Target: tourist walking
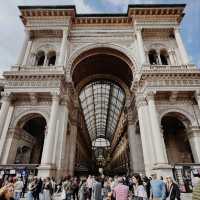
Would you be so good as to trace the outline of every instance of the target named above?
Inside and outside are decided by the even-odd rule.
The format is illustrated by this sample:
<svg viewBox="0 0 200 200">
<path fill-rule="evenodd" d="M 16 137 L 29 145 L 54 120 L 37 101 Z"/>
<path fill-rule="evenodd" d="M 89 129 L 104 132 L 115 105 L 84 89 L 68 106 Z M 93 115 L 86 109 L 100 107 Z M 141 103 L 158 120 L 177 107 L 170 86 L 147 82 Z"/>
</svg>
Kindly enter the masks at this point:
<svg viewBox="0 0 200 200">
<path fill-rule="evenodd" d="M 169 176 L 167 177 L 166 178 L 166 190 L 167 190 L 166 192 L 167 200 L 175 200 L 175 199 L 179 200 L 181 199 L 180 196 L 180 191 L 178 185 L 174 182 L 173 181 L 171 177 Z"/>
<path fill-rule="evenodd" d="M 78 198 L 79 184 L 79 179 L 76 177 L 74 177 L 72 181 L 72 188 L 73 192 L 72 190 L 73 200 L 75 200 L 78 199 L 76 200 L 80 199 Z"/>
<path fill-rule="evenodd" d="M 92 195 L 91 199 L 94 200 L 102 200 L 101 189 L 102 191 L 102 186 L 101 182 L 100 177 L 95 177 L 95 178 L 92 188 Z"/>
<path fill-rule="evenodd" d="M 52 197 L 53 190 L 50 178 L 48 176 L 44 181 L 43 197 L 43 200 L 51 200 L 51 195 Z"/>
<path fill-rule="evenodd" d="M 35 200 L 40 200 L 40 195 L 42 195 L 43 191 L 43 182 L 41 178 L 40 177 L 37 181 L 36 189 L 35 194 Z"/>
<path fill-rule="evenodd" d="M 148 200 L 150 197 L 150 190 L 151 186 L 150 183 L 150 179 L 149 178 L 145 176 L 143 179 L 143 183 L 145 187 L 147 195 Z"/>
<path fill-rule="evenodd" d="M 134 188 L 134 198 L 132 199 L 137 200 L 147 200 L 147 194 L 145 188 L 143 184 L 143 182 L 139 174 L 135 174 L 132 178 L 134 185 L 135 183 Z"/>
<path fill-rule="evenodd" d="M 79 200 L 86 200 L 88 195 L 88 192 L 86 183 L 86 179 L 84 177 L 81 181 L 79 190 L 78 194 Z"/>
<path fill-rule="evenodd" d="M 69 174 L 65 179 L 64 183 L 63 184 L 63 188 L 65 192 L 65 194 L 66 200 L 71 200 L 72 190 L 72 186 L 71 177 Z"/>
<path fill-rule="evenodd" d="M 110 198 L 111 186 L 109 180 L 106 178 L 105 178 L 102 191 L 102 196 L 103 200 L 108 200 Z"/>
<path fill-rule="evenodd" d="M 94 179 L 90 174 L 87 179 L 86 183 L 88 190 L 88 198 L 91 199 L 92 192 L 92 188 Z"/>
<path fill-rule="evenodd" d="M 150 175 L 152 176 L 152 179 L 150 183 L 151 184 L 151 188 L 150 193 L 151 191 L 150 199 L 154 198 L 152 199 L 154 200 L 165 200 L 166 198 L 166 188 L 165 184 L 163 180 L 157 179 L 157 175 L 155 174 Z"/>
<path fill-rule="evenodd" d="M 33 200 L 34 198 L 35 193 L 37 184 L 36 181 L 38 180 L 35 178 L 30 178 L 30 181 L 28 185 L 28 191 L 27 196 L 28 200 Z"/>
<path fill-rule="evenodd" d="M 200 198 L 200 180 L 193 189 L 192 198 L 192 200 L 199 200 Z"/>
<path fill-rule="evenodd" d="M 23 182 L 20 177 L 18 177 L 14 185 L 15 199 L 16 200 L 20 200 L 22 194 L 23 184 L 24 186 Z"/>
<path fill-rule="evenodd" d="M 124 178 L 120 177 L 118 179 L 118 185 L 116 186 L 115 187 L 113 191 L 113 196 L 114 196 L 116 200 L 128 200 L 129 187 L 125 185 L 123 185 L 123 179 Z"/>
</svg>

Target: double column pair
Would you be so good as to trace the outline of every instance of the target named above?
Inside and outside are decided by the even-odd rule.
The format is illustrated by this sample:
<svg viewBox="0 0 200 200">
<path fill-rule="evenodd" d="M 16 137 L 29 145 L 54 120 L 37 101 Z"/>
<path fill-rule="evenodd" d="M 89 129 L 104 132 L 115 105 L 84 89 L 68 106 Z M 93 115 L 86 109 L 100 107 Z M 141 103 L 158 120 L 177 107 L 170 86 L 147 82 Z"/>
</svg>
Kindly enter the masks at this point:
<svg viewBox="0 0 200 200">
<path fill-rule="evenodd" d="M 143 94 L 138 94 L 136 98 L 136 104 L 138 112 L 139 123 L 140 127 L 141 137 L 142 142 L 143 152 L 145 167 L 145 171 L 149 174 L 151 173 L 153 169 L 157 169 L 164 168 L 168 166 L 168 161 L 166 153 L 166 150 L 164 142 L 163 135 L 161 131 L 159 120 L 157 113 L 154 97 L 154 93 L 150 92 L 144 96 Z"/>
<path fill-rule="evenodd" d="M 52 101 L 50 117 L 45 137 L 44 146 L 43 148 L 41 164 L 39 168 L 39 174 L 41 177 L 54 176 L 55 176 L 56 170 L 60 169 L 61 168 L 71 174 L 73 174 L 74 169 L 75 157 L 76 149 L 77 127 L 76 121 L 77 119 L 77 115 L 75 115 L 76 119 L 72 120 L 73 119 L 70 119 L 70 123 L 68 123 L 69 118 L 68 116 L 66 117 L 67 121 L 62 121 L 62 120 L 59 116 L 59 109 L 60 97 L 58 93 L 53 93 L 52 96 Z M 58 132 L 57 128 L 58 128 L 58 124 L 60 124 L 59 126 L 63 126 L 62 122 L 63 123 L 67 123 L 65 124 L 70 125 L 70 129 L 69 127 L 70 132 L 68 133 L 62 131 Z M 57 142 L 58 138 L 56 137 L 62 137 L 63 139 L 62 144 L 59 144 L 62 147 L 59 147 Z M 62 158 L 57 159 L 60 155 L 57 154 L 62 154 Z M 67 107 L 66 114 L 67 116 L 68 114 L 68 109 Z M 67 154 L 63 156 L 63 151 Z M 72 116 L 76 113 L 71 113 Z M 59 159 L 63 159 L 64 160 L 59 160 Z"/>
</svg>

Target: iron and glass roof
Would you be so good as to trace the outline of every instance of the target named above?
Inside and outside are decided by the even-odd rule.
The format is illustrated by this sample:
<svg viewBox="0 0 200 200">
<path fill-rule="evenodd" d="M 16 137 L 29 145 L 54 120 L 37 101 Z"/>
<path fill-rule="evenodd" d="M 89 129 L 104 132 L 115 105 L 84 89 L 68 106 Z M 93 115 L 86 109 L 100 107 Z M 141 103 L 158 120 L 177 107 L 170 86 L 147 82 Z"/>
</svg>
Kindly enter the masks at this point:
<svg viewBox="0 0 200 200">
<path fill-rule="evenodd" d="M 122 110 L 125 98 L 125 94 L 122 88 L 121 88 L 116 84 L 110 81 L 104 80 L 100 80 L 87 84 L 81 91 L 79 96 L 86 123 L 90 136 L 92 141 L 94 141 L 98 138 L 100 138 L 97 143 L 101 146 L 104 146 L 105 139 L 108 139 L 110 141 L 115 130 Z M 99 141 L 102 140 L 102 142 Z"/>
</svg>

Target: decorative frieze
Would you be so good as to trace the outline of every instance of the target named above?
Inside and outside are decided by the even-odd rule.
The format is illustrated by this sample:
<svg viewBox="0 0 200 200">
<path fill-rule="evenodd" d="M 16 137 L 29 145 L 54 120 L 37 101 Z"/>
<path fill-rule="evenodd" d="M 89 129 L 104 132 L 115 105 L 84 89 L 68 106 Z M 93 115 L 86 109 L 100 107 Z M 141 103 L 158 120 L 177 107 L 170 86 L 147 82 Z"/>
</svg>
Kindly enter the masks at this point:
<svg viewBox="0 0 200 200">
<path fill-rule="evenodd" d="M 57 81 L 53 80 L 45 81 L 46 80 L 42 81 L 40 80 L 30 81 L 26 80 L 28 81 L 10 81 L 6 83 L 5 88 L 9 89 L 10 88 L 59 88 L 61 86 L 61 82 L 59 80 Z"/>
</svg>

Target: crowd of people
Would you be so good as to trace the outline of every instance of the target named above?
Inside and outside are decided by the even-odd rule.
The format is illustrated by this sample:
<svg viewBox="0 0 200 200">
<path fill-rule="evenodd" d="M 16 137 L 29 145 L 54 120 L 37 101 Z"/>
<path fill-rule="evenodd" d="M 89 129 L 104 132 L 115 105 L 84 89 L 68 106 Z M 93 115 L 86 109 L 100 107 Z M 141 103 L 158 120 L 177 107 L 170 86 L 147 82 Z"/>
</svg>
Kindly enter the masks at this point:
<svg viewBox="0 0 200 200">
<path fill-rule="evenodd" d="M 25 198 L 29 200 L 50 200 L 54 198 L 64 200 L 132 200 L 176 200 L 174 199 L 180 200 L 181 198 L 180 191 L 178 186 L 173 180 L 170 176 L 166 177 L 163 181 L 163 178 L 153 174 L 149 178 L 145 177 L 141 177 L 139 174 L 135 174 L 131 177 L 121 176 L 109 177 L 103 176 L 96 176 L 80 177 L 82 178 L 67 176 L 58 182 L 57 182 L 52 178 L 47 178 L 43 179 L 35 177 L 29 178 L 29 180 L 24 182 L 20 177 L 11 179 L 1 184 L 0 195 L 0 200 L 20 200 L 21 198 Z M 196 197 L 200 196 L 197 193 Z M 197 189 L 194 191 L 198 191 Z M 199 184 L 200 187 L 200 181 Z"/>
</svg>

